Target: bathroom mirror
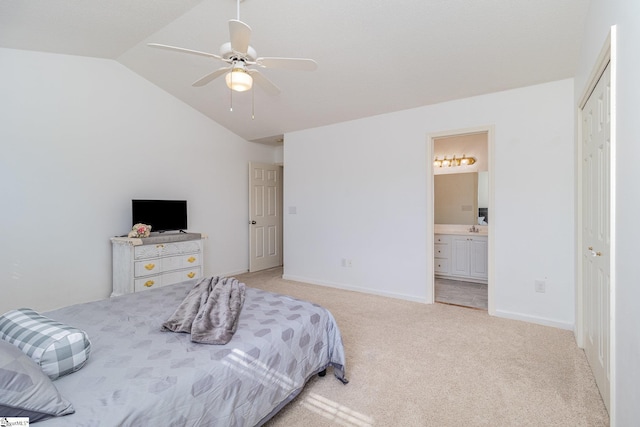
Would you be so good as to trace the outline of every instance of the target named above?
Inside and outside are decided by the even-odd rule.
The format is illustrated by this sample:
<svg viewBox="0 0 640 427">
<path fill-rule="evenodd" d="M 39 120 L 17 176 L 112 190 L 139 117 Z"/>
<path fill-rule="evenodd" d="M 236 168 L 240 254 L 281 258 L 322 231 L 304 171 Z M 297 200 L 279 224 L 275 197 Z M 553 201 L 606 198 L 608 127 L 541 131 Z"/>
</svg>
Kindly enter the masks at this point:
<svg viewBox="0 0 640 427">
<path fill-rule="evenodd" d="M 484 225 L 488 224 L 488 172 L 481 172 L 434 175 L 434 224 L 441 224 Z"/>
</svg>

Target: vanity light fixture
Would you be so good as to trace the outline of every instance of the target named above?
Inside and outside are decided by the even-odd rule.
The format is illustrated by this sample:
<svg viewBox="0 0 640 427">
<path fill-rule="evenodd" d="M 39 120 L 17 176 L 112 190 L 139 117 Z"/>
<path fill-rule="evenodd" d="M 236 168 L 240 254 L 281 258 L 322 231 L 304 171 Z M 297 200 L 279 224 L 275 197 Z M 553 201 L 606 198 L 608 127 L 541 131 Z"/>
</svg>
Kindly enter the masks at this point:
<svg viewBox="0 0 640 427">
<path fill-rule="evenodd" d="M 462 166 L 466 166 L 474 164 L 477 160 L 473 157 L 467 157 L 463 154 L 462 158 L 457 159 L 455 155 L 451 159 L 447 159 L 445 155 L 443 160 L 439 160 L 436 155 L 433 165 L 435 167 L 441 167 Z"/>
<path fill-rule="evenodd" d="M 462 165 L 471 165 L 475 163 L 476 162 L 475 158 L 471 157 L 467 158 L 463 153 L 463 155 L 462 159 L 459 160 L 459 164 Z"/>
</svg>

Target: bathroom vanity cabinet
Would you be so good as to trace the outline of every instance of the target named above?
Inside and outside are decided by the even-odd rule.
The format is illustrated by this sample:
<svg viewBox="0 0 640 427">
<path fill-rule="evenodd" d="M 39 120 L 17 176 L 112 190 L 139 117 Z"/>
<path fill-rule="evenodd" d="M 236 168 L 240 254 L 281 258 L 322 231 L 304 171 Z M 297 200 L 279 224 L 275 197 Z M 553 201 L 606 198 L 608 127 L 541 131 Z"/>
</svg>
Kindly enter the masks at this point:
<svg viewBox="0 0 640 427">
<path fill-rule="evenodd" d="M 458 280 L 483 283 L 487 283 L 488 277 L 488 237 L 485 235 L 479 235 L 476 233 L 469 233 L 467 234 L 436 234 L 434 241 L 434 267 L 436 276 Z"/>
</svg>

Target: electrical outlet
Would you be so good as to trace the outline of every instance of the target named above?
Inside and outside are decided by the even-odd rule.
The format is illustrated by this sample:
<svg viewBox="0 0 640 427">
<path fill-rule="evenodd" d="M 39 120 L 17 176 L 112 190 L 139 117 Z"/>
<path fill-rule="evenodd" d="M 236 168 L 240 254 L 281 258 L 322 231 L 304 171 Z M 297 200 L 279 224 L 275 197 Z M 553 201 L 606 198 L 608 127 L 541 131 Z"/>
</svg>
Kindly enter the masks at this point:
<svg viewBox="0 0 640 427">
<path fill-rule="evenodd" d="M 546 282 L 543 280 L 535 280 L 534 283 L 535 292 L 541 293 L 545 293 L 546 289 Z"/>
<path fill-rule="evenodd" d="M 341 266 L 344 267 L 353 267 L 353 261 L 352 259 L 342 258 L 341 261 Z"/>
</svg>

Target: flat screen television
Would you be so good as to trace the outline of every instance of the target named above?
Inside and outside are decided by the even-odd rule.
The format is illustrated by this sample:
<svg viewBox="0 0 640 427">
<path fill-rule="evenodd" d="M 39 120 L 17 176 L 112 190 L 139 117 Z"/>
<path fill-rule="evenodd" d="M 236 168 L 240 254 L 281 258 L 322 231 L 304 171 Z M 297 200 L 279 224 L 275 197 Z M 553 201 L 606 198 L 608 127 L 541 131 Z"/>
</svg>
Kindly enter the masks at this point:
<svg viewBox="0 0 640 427">
<path fill-rule="evenodd" d="M 186 200 L 144 200 L 134 199 L 132 202 L 132 225 L 139 223 L 150 225 L 152 232 L 160 232 L 180 230 L 187 230 L 187 204 Z"/>
</svg>

